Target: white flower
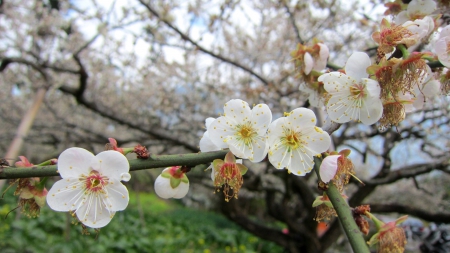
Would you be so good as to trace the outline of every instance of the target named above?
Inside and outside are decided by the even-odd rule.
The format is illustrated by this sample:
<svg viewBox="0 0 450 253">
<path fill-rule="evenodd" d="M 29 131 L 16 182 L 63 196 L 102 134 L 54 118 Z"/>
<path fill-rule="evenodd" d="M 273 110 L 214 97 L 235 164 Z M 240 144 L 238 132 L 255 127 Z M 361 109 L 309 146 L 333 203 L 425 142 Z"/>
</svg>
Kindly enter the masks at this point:
<svg viewBox="0 0 450 253">
<path fill-rule="evenodd" d="M 433 0 L 412 0 L 408 5 L 407 10 L 401 12 L 397 15 L 395 19 L 395 23 L 400 25 L 410 20 L 413 21 L 417 19 L 421 19 L 428 15 L 432 14 L 436 9 L 437 6 L 435 1 Z"/>
<path fill-rule="evenodd" d="M 416 19 L 413 21 L 408 21 L 402 24 L 402 26 L 406 28 L 414 34 L 410 37 L 410 38 L 415 40 L 415 44 L 421 43 L 423 39 L 427 37 L 434 29 L 434 20 L 429 16 L 427 16 L 422 19 Z M 407 47 L 411 49 L 411 46 Z"/>
<path fill-rule="evenodd" d="M 274 167 L 278 169 L 286 168 L 290 172 L 300 176 L 304 175 L 312 170 L 314 162 L 312 157 L 327 150 L 331 143 L 330 136 L 320 128 L 316 126 L 316 117 L 312 110 L 304 108 L 298 108 L 290 112 L 287 117 L 283 117 L 276 120 L 270 124 L 268 137 L 269 145 L 269 160 Z"/>
<path fill-rule="evenodd" d="M 338 167 L 338 158 L 342 155 L 331 155 L 324 158 L 321 164 L 319 171 L 320 178 L 323 182 L 328 183 L 329 181 L 335 177 Z"/>
<path fill-rule="evenodd" d="M 352 120 L 356 120 L 368 125 L 374 124 L 381 118 L 383 107 L 380 97 L 380 87 L 377 81 L 368 78 L 366 70 L 371 64 L 370 58 L 367 54 L 360 52 L 356 52 L 351 55 L 346 64 L 345 69 L 346 75 L 339 72 L 333 72 L 325 74 L 319 77 L 319 81 L 323 81 L 325 89 L 331 96 L 327 104 L 327 110 L 328 114 L 332 120 L 338 123 L 344 123 Z"/>
<path fill-rule="evenodd" d="M 154 185 L 155 191 L 158 196 L 165 199 L 172 198 L 180 199 L 184 197 L 188 193 L 189 187 L 189 181 L 185 173 L 181 171 L 180 166 L 175 166 L 164 169 L 162 172 L 157 178 Z"/>
<path fill-rule="evenodd" d="M 205 120 L 205 122 L 206 130 L 201 139 L 199 145 L 201 153 L 202 152 L 207 152 L 220 150 L 220 147 L 216 146 L 211 140 L 209 136 L 209 130 L 208 132 L 209 127 L 211 124 L 215 119 L 215 118 L 210 117 Z"/>
<path fill-rule="evenodd" d="M 449 67 L 450 67 L 450 24 L 442 29 L 439 39 L 435 42 L 434 47 L 435 50 L 439 60 L 444 66 Z"/>
<path fill-rule="evenodd" d="M 221 148 L 229 148 L 232 153 L 238 157 L 245 159 L 248 159 L 253 162 L 258 162 L 264 159 L 267 153 L 268 149 L 266 134 L 267 130 L 272 118 L 271 112 L 269 108 L 266 104 L 258 104 L 251 110 L 247 103 L 239 99 L 234 99 L 227 102 L 224 107 L 224 116 L 222 116 L 213 121 L 208 129 L 209 137 L 214 144 Z"/>
<path fill-rule="evenodd" d="M 426 77 L 422 79 L 420 83 L 415 86 L 415 90 L 414 91 L 415 95 L 415 99 L 413 105 L 415 109 L 422 109 L 425 101 L 427 100 L 425 99 L 431 99 L 439 94 L 441 85 L 440 81 L 435 79 L 435 77 L 431 69 L 428 65 L 426 65 L 427 69 Z"/>
<path fill-rule="evenodd" d="M 127 206 L 129 201 L 128 189 L 119 181 L 127 181 L 130 179 L 128 159 L 119 152 L 111 150 L 102 152 L 95 156 L 87 150 L 80 148 L 70 148 L 61 153 L 58 159 L 58 171 L 63 179 L 55 183 L 50 190 L 47 196 L 47 202 L 50 208 L 56 211 L 73 211 L 81 222 L 88 227 L 97 228 L 104 227 L 110 222 L 116 211 L 124 210 Z"/>
</svg>

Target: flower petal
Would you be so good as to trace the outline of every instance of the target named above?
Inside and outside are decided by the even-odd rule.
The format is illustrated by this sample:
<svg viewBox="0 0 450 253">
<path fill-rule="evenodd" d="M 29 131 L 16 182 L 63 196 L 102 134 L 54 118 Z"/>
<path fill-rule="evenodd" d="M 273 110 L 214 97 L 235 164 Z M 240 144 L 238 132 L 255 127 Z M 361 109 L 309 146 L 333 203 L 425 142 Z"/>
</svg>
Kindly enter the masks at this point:
<svg viewBox="0 0 450 253">
<path fill-rule="evenodd" d="M 368 73 L 366 71 L 367 67 L 371 66 L 371 61 L 369 57 L 366 53 L 360 52 L 354 52 L 349 58 L 345 66 L 345 70 L 347 75 L 353 78 L 358 81 L 363 78 L 367 78 L 368 77 Z"/>
<path fill-rule="evenodd" d="M 173 194 L 173 198 L 177 199 L 181 199 L 181 198 L 185 197 L 189 190 L 189 183 L 181 183 L 176 189 L 176 191 L 174 195 Z"/>
<path fill-rule="evenodd" d="M 268 128 L 272 120 L 272 114 L 270 108 L 265 104 L 257 104 L 252 110 L 251 118 L 252 126 L 257 129 L 258 129 L 257 134 L 261 136 L 265 136 Z"/>
<path fill-rule="evenodd" d="M 277 169 L 282 169 L 290 165 L 291 161 L 291 155 L 287 147 L 283 145 L 275 144 L 275 145 L 269 148 L 269 160 L 272 165 Z"/>
<path fill-rule="evenodd" d="M 240 158 L 253 160 L 253 147 L 250 143 L 249 145 L 245 144 L 243 140 L 240 140 L 234 136 L 228 136 L 226 140 L 226 144 L 227 143 L 230 150 L 234 155 Z"/>
<path fill-rule="evenodd" d="M 311 55 L 310 55 L 307 51 L 304 56 L 304 65 L 303 70 L 306 75 L 308 75 L 311 71 L 312 70 L 314 65 L 314 61 Z"/>
<path fill-rule="evenodd" d="M 160 197 L 166 199 L 172 198 L 175 195 L 176 191 L 170 185 L 170 179 L 159 176 L 158 176 L 154 184 L 155 193 Z"/>
<path fill-rule="evenodd" d="M 85 225 L 92 228 L 100 228 L 106 226 L 111 220 L 116 213 L 108 210 L 103 202 L 101 195 L 97 195 L 93 194 L 83 201 L 76 211 L 76 214 L 79 220 Z M 118 151 L 113 151 L 116 152 Z"/>
<path fill-rule="evenodd" d="M 244 101 L 239 99 L 233 99 L 224 104 L 224 116 L 228 118 L 232 119 L 238 122 L 245 121 L 250 119 L 251 111 L 251 110 L 247 102 Z"/>
<path fill-rule="evenodd" d="M 363 124 L 367 125 L 371 125 L 375 123 L 381 118 L 383 110 L 383 107 L 381 99 L 377 97 L 367 97 L 362 106 L 360 110 L 359 119 Z"/>
<path fill-rule="evenodd" d="M 322 130 L 321 128 L 317 127 L 312 127 L 314 128 L 310 128 L 302 129 L 301 134 L 301 139 L 304 144 L 305 148 L 306 149 L 310 152 L 311 156 L 314 156 L 326 151 L 327 151 L 331 144 L 331 139 L 328 133 Z"/>
<path fill-rule="evenodd" d="M 228 148 L 228 144 L 225 141 L 228 136 L 234 134 L 234 127 L 235 123 L 234 120 L 231 120 L 226 117 L 223 116 L 216 119 L 216 120 L 212 122 L 208 130 L 209 137 L 210 139 L 217 147 L 222 148 Z"/>
<path fill-rule="evenodd" d="M 81 182 L 76 178 L 68 178 L 57 181 L 52 187 L 49 191 L 47 195 L 47 202 L 50 208 L 56 211 L 68 211 L 76 209 L 76 203 L 84 196 L 83 190 L 83 186 Z"/>
<path fill-rule="evenodd" d="M 267 139 L 264 137 L 260 137 L 258 138 L 254 138 L 252 141 L 253 154 L 253 158 L 251 161 L 255 163 L 262 161 L 266 156 L 268 152 L 268 146 Z"/>
<path fill-rule="evenodd" d="M 314 165 L 313 156 L 310 151 L 303 152 L 301 149 L 297 149 L 292 151 L 292 156 L 291 163 L 288 168 L 290 172 L 297 176 L 303 176 L 311 171 Z"/>
<path fill-rule="evenodd" d="M 106 208 L 111 211 L 119 211 L 124 210 L 127 206 L 129 202 L 129 194 L 127 188 L 119 181 L 113 179 L 111 180 L 110 180 L 108 185 L 105 187 L 107 196 L 104 196 L 106 205 L 108 206 Z"/>
<path fill-rule="evenodd" d="M 324 158 L 320 167 L 319 173 L 320 177 L 323 182 L 327 183 L 332 179 L 333 179 L 336 174 L 338 166 L 338 158 L 342 155 L 332 155 Z"/>
<path fill-rule="evenodd" d="M 215 119 L 215 118 L 210 117 L 205 120 L 205 125 L 206 129 L 208 129 L 210 125 Z"/>
<path fill-rule="evenodd" d="M 130 166 L 128 160 L 124 155 L 119 152 L 112 150 L 108 150 L 100 153 L 96 156 L 98 160 L 97 171 L 108 178 L 113 179 L 120 181 L 122 173 L 128 173 Z"/>
<path fill-rule="evenodd" d="M 289 116 L 285 117 L 287 118 L 286 126 L 293 129 L 294 131 L 298 132 L 299 129 L 304 128 L 313 127 L 316 125 L 317 121 L 316 117 L 313 111 L 309 109 L 305 108 L 297 108 L 290 112 Z"/>
<path fill-rule="evenodd" d="M 213 141 L 209 138 L 209 134 L 208 131 L 206 131 L 203 136 L 200 140 L 199 145 L 201 153 L 202 152 L 207 152 L 220 150 L 221 149 L 212 142 Z"/>
<path fill-rule="evenodd" d="M 64 150 L 60 155 L 58 159 L 57 167 L 60 174 L 62 178 L 78 178 L 81 174 L 85 174 L 85 175 L 89 174 L 91 169 L 94 164 L 98 163 L 97 158 L 90 152 L 85 149 L 81 148 L 74 147 Z"/>
</svg>

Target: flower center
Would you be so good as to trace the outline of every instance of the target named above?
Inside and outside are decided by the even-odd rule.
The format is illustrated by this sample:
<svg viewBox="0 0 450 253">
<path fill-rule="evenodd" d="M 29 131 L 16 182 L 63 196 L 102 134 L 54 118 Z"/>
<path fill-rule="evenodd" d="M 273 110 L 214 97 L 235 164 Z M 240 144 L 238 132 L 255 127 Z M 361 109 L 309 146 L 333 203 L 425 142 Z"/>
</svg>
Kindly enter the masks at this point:
<svg viewBox="0 0 450 253">
<path fill-rule="evenodd" d="M 251 126 L 249 122 L 248 122 L 243 125 L 238 125 L 236 126 L 237 132 L 237 136 L 238 140 L 242 140 L 243 141 L 245 145 L 250 145 L 252 141 L 252 138 L 257 134 L 253 127 Z"/>
<path fill-rule="evenodd" d="M 365 85 L 354 83 L 350 88 L 350 92 L 353 97 L 357 99 L 359 99 L 365 97 L 364 86 Z"/>
<path fill-rule="evenodd" d="M 108 180 L 107 178 L 100 175 L 97 171 L 93 170 L 86 178 L 86 189 L 91 192 L 95 192 L 102 191 L 104 187 L 104 186 L 108 184 Z"/>
<path fill-rule="evenodd" d="M 285 137 L 282 137 L 281 140 L 284 145 L 287 146 L 293 150 L 294 150 L 302 146 L 303 142 L 300 138 L 300 134 L 299 133 L 292 130 L 285 130 Z"/>
</svg>

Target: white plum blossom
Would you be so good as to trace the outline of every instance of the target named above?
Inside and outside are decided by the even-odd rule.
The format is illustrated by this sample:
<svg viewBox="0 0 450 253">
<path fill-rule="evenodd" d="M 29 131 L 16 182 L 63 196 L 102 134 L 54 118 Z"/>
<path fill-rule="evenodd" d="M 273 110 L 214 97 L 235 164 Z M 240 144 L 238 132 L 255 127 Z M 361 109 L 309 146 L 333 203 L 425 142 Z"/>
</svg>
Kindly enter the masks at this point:
<svg viewBox="0 0 450 253">
<path fill-rule="evenodd" d="M 355 52 L 349 58 L 345 66 L 346 75 L 339 72 L 333 72 L 325 74 L 319 77 L 319 81 L 323 82 L 325 89 L 331 96 L 326 106 L 328 114 L 332 121 L 339 123 L 344 123 L 353 120 L 360 121 L 364 124 L 369 125 L 376 123 L 381 118 L 383 109 L 382 102 L 380 98 L 380 87 L 377 81 L 367 78 L 368 74 L 365 69 L 371 65 L 370 57 L 366 54 L 361 52 Z"/>
<path fill-rule="evenodd" d="M 335 177 L 338 167 L 338 158 L 342 155 L 330 155 L 326 157 L 325 157 L 322 162 L 319 171 L 320 178 L 323 182 L 327 183 L 332 179 Z"/>
<path fill-rule="evenodd" d="M 164 169 L 155 181 L 154 186 L 155 191 L 158 196 L 165 199 L 173 198 L 178 199 L 183 198 L 188 193 L 189 187 L 189 181 L 187 177 L 183 171 L 182 171 L 180 166 L 175 166 Z"/>
<path fill-rule="evenodd" d="M 407 21 L 401 25 L 404 27 L 413 33 L 413 34 L 410 38 L 415 40 L 415 44 L 412 46 L 410 46 L 408 48 L 410 52 L 414 47 L 416 45 L 422 42 L 425 38 L 432 33 L 435 27 L 434 22 L 434 21 L 430 16 L 426 16 L 422 19 L 416 19 L 413 21 Z"/>
<path fill-rule="evenodd" d="M 316 126 L 316 117 L 312 110 L 304 108 L 298 108 L 290 112 L 288 116 L 279 118 L 270 124 L 268 133 L 269 147 L 269 161 L 275 168 L 280 169 L 286 168 L 289 172 L 298 176 L 302 176 L 311 171 L 314 164 L 313 157 L 327 150 L 331 144 L 331 140 L 329 134 L 325 132 L 320 128 Z"/>
<path fill-rule="evenodd" d="M 427 69 L 427 72 L 425 78 L 416 86 L 415 87 L 415 99 L 413 105 L 415 109 L 422 109 L 425 101 L 427 100 L 425 99 L 431 99 L 436 96 L 440 93 L 441 84 L 439 80 L 436 80 L 434 75 L 431 69 L 428 65 L 426 65 Z"/>
<path fill-rule="evenodd" d="M 248 103 L 239 99 L 234 99 L 227 102 L 224 107 L 224 115 L 218 118 L 211 123 L 208 129 L 209 137 L 214 144 L 220 148 L 229 148 L 232 153 L 238 157 L 249 160 L 253 162 L 258 162 L 264 159 L 268 151 L 267 136 L 267 130 L 272 118 L 272 114 L 269 108 L 266 104 L 259 104 L 250 109 Z"/>
<path fill-rule="evenodd" d="M 94 228 L 100 228 L 106 226 L 112 219 L 116 211 L 124 210 L 127 206 L 129 201 L 129 196 L 127 188 L 119 181 L 128 181 L 131 177 L 129 173 L 129 164 L 127 158 L 119 152 L 111 150 L 105 151 L 100 153 L 95 156 L 87 150 L 80 148 L 70 148 L 61 153 L 58 159 L 57 167 L 62 179 L 54 184 L 48 193 L 47 198 L 47 202 L 50 208 L 56 211 L 70 211 L 76 214 L 77 218 L 86 226 Z"/>
<path fill-rule="evenodd" d="M 408 5 L 407 9 L 399 13 L 394 20 L 396 24 L 402 24 L 408 21 L 413 21 L 417 19 L 421 19 L 428 15 L 432 14 L 436 9 L 437 5 L 435 1 L 433 0 L 412 0 Z"/>
<path fill-rule="evenodd" d="M 440 33 L 439 38 L 434 44 L 434 48 L 438 57 L 439 61 L 446 67 L 450 68 L 450 25 L 449 25 L 445 27 L 444 27 Z"/>
<path fill-rule="evenodd" d="M 220 150 L 221 148 L 214 144 L 209 136 L 209 131 L 208 131 L 210 124 L 216 119 L 211 117 L 210 117 L 205 120 L 205 122 L 206 130 L 201 139 L 200 140 L 199 147 L 201 152 L 207 152 Z"/>
</svg>

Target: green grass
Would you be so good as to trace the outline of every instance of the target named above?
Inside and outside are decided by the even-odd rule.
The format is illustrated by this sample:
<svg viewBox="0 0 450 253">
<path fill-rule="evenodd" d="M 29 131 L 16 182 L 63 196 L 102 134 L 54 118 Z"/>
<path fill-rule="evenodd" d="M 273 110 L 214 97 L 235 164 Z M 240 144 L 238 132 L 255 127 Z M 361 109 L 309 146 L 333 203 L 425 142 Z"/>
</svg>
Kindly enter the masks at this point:
<svg viewBox="0 0 450 253">
<path fill-rule="evenodd" d="M 10 190 L 0 202 L 0 248 L 2 253 L 17 252 L 44 253 L 65 252 L 179 252 L 183 253 L 196 252 L 206 253 L 213 252 L 282 252 L 281 248 L 273 243 L 262 240 L 244 231 L 222 216 L 214 213 L 195 210 L 183 207 L 173 201 L 164 201 L 149 193 L 130 193 L 130 203 L 127 209 L 121 212 L 117 212 L 110 224 L 103 228 L 97 236 L 95 230 L 89 230 L 91 235 L 81 235 L 81 226 L 72 224 L 75 220 L 66 213 L 52 211 L 49 207 L 42 208 L 40 217 L 31 219 L 15 211 L 11 213 L 4 219 L 5 215 L 16 206 L 17 200 Z"/>
</svg>

